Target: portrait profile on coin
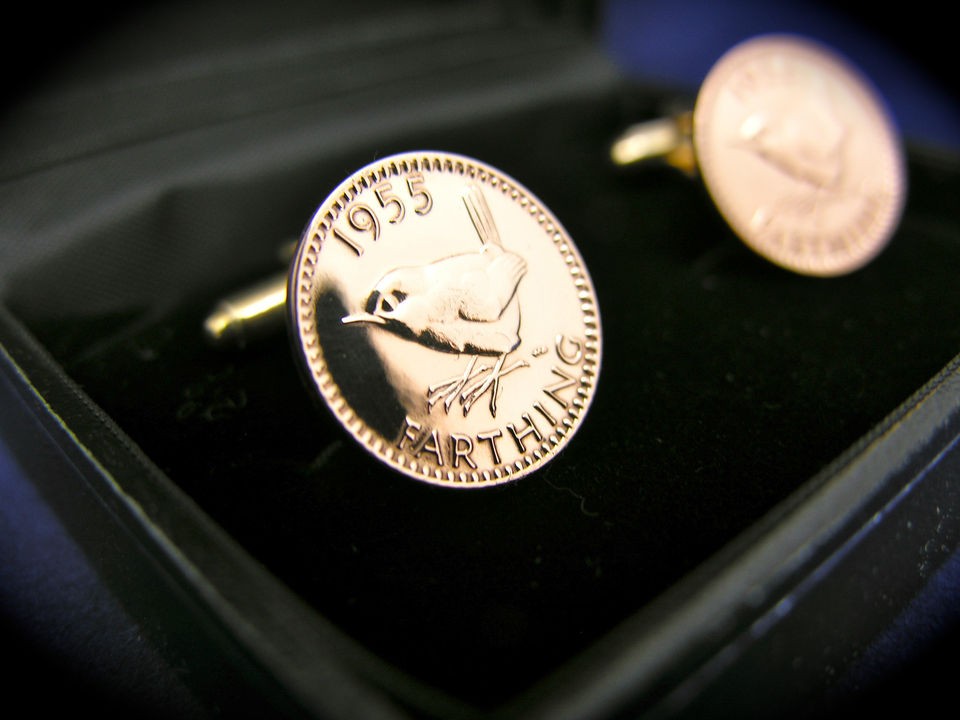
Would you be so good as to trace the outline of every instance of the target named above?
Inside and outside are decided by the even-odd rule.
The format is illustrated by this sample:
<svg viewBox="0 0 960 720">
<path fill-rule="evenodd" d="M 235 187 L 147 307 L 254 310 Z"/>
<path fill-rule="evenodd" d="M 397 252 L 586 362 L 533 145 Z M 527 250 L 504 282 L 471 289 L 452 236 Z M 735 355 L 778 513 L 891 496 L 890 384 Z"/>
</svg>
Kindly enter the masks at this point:
<svg viewBox="0 0 960 720">
<path fill-rule="evenodd" d="M 403 473 L 431 483 L 464 487 L 491 485 L 522 477 L 550 460 L 573 435 L 592 397 L 600 361 L 600 327 L 595 295 L 583 261 L 563 227 L 531 193 L 503 173 L 477 161 L 457 155 L 425 152 L 393 156 L 368 166 L 342 184 L 320 207 L 304 233 L 291 277 L 291 319 L 307 373 L 337 419 L 370 453 Z"/>
</svg>

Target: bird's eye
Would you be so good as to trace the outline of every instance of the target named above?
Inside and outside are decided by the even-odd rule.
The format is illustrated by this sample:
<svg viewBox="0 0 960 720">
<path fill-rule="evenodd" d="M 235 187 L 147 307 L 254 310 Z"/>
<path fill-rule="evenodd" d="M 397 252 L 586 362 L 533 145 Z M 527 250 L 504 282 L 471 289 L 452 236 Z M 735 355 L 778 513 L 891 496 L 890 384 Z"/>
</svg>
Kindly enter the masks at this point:
<svg viewBox="0 0 960 720">
<path fill-rule="evenodd" d="M 395 313 L 398 307 L 404 300 L 407 296 L 407 293 L 397 290 L 393 290 L 386 294 L 381 296 L 379 300 L 379 311 L 382 313 Z"/>
</svg>

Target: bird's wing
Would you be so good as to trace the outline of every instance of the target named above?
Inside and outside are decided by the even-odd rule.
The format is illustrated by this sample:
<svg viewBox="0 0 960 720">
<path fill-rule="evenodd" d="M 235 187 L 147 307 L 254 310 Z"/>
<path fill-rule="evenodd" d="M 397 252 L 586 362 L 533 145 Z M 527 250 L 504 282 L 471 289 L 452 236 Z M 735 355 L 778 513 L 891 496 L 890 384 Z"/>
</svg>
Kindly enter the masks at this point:
<svg viewBox="0 0 960 720">
<path fill-rule="evenodd" d="M 515 294 L 520 281 L 526 272 L 526 263 L 522 258 L 512 253 L 505 252 L 496 256 L 481 269 L 464 275 L 462 287 L 462 300 L 460 306 L 460 314 L 464 319 L 486 322 L 493 322 L 499 318 Z"/>
</svg>

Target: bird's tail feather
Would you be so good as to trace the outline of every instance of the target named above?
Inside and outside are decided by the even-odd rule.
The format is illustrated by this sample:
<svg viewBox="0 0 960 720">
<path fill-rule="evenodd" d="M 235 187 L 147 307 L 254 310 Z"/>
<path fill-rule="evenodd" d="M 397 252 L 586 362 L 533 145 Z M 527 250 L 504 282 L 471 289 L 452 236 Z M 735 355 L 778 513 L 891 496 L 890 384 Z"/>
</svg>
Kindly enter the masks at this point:
<svg viewBox="0 0 960 720">
<path fill-rule="evenodd" d="M 502 248 L 499 234 L 491 212 L 480 188 L 470 183 L 462 192 L 463 201 L 472 222 L 482 244 L 487 245 L 492 244 Z"/>
</svg>

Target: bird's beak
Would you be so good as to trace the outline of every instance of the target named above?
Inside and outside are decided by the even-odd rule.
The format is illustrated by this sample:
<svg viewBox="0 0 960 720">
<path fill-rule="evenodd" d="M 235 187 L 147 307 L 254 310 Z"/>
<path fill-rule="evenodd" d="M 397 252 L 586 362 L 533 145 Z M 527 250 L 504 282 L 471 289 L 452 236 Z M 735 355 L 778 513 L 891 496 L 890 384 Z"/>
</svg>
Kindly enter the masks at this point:
<svg viewBox="0 0 960 720">
<path fill-rule="evenodd" d="M 344 316 L 341 320 L 341 324 L 366 323 L 372 323 L 380 325 L 384 325 L 386 322 L 384 318 L 365 312 L 360 312 Z"/>
</svg>

